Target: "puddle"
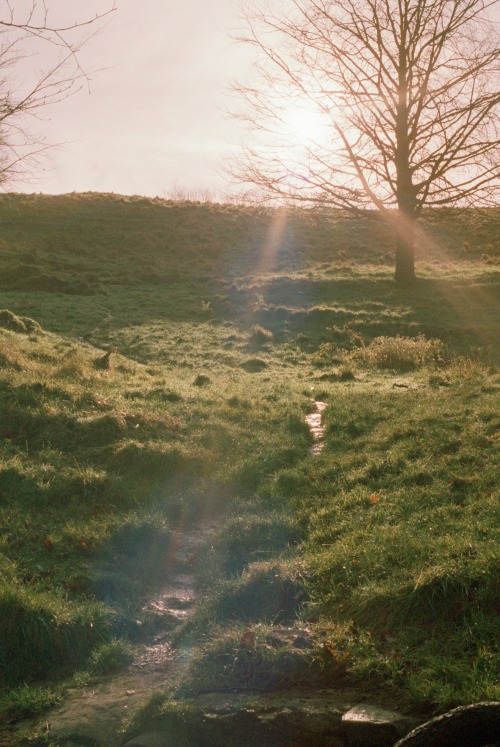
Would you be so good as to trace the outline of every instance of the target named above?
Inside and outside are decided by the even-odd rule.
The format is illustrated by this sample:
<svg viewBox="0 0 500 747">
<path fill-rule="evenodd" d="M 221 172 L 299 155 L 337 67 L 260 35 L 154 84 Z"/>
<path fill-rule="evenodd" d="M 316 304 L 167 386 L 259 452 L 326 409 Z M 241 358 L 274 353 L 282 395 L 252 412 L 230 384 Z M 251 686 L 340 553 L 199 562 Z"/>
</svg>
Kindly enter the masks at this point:
<svg viewBox="0 0 500 747">
<path fill-rule="evenodd" d="M 315 401 L 316 410 L 305 417 L 305 421 L 309 427 L 315 441 L 309 452 L 313 455 L 316 455 L 320 453 L 324 447 L 324 440 L 325 427 L 323 423 L 323 411 L 327 408 L 327 403 L 322 401 Z"/>
</svg>

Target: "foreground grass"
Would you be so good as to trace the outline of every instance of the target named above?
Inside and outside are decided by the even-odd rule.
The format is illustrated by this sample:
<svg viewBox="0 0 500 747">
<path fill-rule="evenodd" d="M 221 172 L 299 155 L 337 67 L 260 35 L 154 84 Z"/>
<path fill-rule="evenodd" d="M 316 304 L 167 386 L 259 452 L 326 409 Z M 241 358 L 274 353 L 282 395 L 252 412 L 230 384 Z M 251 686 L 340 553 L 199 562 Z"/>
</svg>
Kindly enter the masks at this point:
<svg viewBox="0 0 500 747">
<path fill-rule="evenodd" d="M 0 200 L 4 230 L 0 300 L 0 526 L 0 662 L 3 715 L 12 718 L 42 709 L 59 697 L 63 678 L 112 670 L 128 661 L 124 645 L 145 593 L 167 573 L 171 531 L 206 516 L 218 516 L 220 526 L 200 557 L 199 588 L 206 600 L 189 626 L 179 634 L 179 644 L 192 647 L 192 666 L 178 692 L 191 693 L 215 686 L 262 688 L 296 684 L 332 686 L 354 683 L 424 710 L 442 710 L 459 703 L 498 698 L 497 606 L 498 602 L 498 375 L 495 367 L 498 333 L 498 214 L 428 218 L 420 259 L 421 283 L 409 292 L 393 286 L 386 231 L 327 215 L 285 215 L 235 208 L 87 195 L 58 198 L 7 196 Z M 304 420 L 316 400 L 327 402 L 325 446 L 319 457 L 310 457 L 311 438 Z M 300 630 L 301 646 L 290 645 L 290 630 Z"/>
<path fill-rule="evenodd" d="M 243 519 L 230 519 L 215 540 L 215 569 L 207 584 L 217 587 L 195 620 L 194 661 L 187 691 L 213 686 L 242 687 L 310 682 L 329 687 L 348 681 L 370 688 L 377 683 L 413 707 L 442 709 L 473 700 L 498 699 L 499 652 L 497 647 L 499 543 L 497 471 L 498 467 L 498 376 L 481 366 L 458 363 L 447 366 L 446 387 L 422 370 L 406 380 L 407 388 L 393 387 L 394 379 L 375 375 L 369 383 L 360 377 L 350 384 L 334 383 L 320 393 L 328 401 L 325 447 L 320 456 L 274 475 L 259 485 L 260 508 Z M 278 644 L 269 631 L 270 624 L 309 631 L 311 651 Z M 284 533 L 291 545 L 276 557 L 273 546 Z M 256 634 L 249 656 L 247 639 L 249 630 Z M 275 509 L 264 524 L 262 513 L 272 505 Z M 216 584 L 223 571 L 228 580 Z M 290 509 L 296 521 L 290 524 Z"/>
</svg>

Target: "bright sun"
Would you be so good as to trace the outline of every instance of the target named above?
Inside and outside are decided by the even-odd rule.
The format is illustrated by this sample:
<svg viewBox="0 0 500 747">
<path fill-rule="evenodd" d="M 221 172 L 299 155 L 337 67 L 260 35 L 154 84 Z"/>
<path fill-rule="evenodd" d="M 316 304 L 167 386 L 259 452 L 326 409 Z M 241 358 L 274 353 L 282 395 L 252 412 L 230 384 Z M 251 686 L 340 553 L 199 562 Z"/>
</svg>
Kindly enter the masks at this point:
<svg viewBox="0 0 500 747">
<path fill-rule="evenodd" d="M 310 106 L 303 105 L 288 108 L 283 113 L 282 118 L 285 134 L 293 139 L 299 145 L 307 145 L 311 143 L 324 143 L 326 138 L 327 130 L 327 122 L 324 113 Z"/>
</svg>

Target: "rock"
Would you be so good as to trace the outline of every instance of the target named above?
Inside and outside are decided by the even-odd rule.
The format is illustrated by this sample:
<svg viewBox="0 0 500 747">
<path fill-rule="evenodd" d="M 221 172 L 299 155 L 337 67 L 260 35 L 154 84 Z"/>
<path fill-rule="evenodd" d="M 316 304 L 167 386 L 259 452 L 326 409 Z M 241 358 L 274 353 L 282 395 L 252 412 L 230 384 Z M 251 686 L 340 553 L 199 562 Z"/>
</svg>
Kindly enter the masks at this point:
<svg viewBox="0 0 500 747">
<path fill-rule="evenodd" d="M 345 739 L 342 733 L 342 715 L 356 702 L 348 692 L 319 691 L 314 693 L 290 690 L 262 695 L 255 693 L 208 693 L 179 702 L 179 709 L 174 708 L 150 720 L 146 728 L 164 733 L 164 745 L 216 747 L 239 747 L 254 745 L 281 747 L 309 747 L 316 744 L 325 747 L 345 747 Z M 143 742 L 126 742 L 126 747 L 142 747 Z M 154 742 L 146 743 L 143 747 L 157 747 Z"/>
<path fill-rule="evenodd" d="M 140 735 L 124 743 L 123 747 L 168 747 L 171 745 L 177 747 L 188 747 L 187 742 L 181 742 L 164 732 L 158 731 L 148 732 Z"/>
<path fill-rule="evenodd" d="M 75 734 L 75 735 L 63 736 L 57 739 L 57 743 L 58 747 L 101 747 L 100 742 L 84 735 Z M 52 744 L 50 738 L 48 744 Z"/>
<path fill-rule="evenodd" d="M 143 726 L 150 731 L 127 742 L 122 747 L 221 747 L 248 747 L 256 745 L 264 747 L 306 747 L 317 745 L 324 747 L 390 747 L 418 723 L 414 719 L 368 704 L 355 705 L 354 692 L 291 690 L 264 694 L 252 693 L 210 692 L 187 699 L 151 719 Z"/>
<path fill-rule="evenodd" d="M 235 694 L 207 694 L 196 698 L 193 705 L 203 713 L 200 725 L 200 744 L 223 744 L 227 747 L 241 747 L 241 745 L 271 745 L 278 747 L 299 744 L 307 745 L 318 744 L 339 744 L 342 714 L 348 706 L 342 696 L 337 697 L 327 693 L 304 693 L 297 690 L 263 695 Z"/>
<path fill-rule="evenodd" d="M 399 739 L 410 731 L 416 724 L 415 720 L 397 713 L 369 704 L 358 704 L 342 716 L 342 727 L 350 747 L 390 747 Z"/>
<path fill-rule="evenodd" d="M 457 747 L 461 745 L 468 747 L 481 747 L 485 745 L 500 745 L 500 702 L 484 702 L 465 706 L 461 706 L 418 727 L 397 743 L 396 747 Z"/>
<path fill-rule="evenodd" d="M 303 649 L 308 649 L 312 648 L 315 640 L 314 636 L 309 629 L 295 628 L 287 628 L 283 626 L 274 627 L 272 633 L 266 636 L 266 642 L 273 647 L 289 646 L 294 648 Z"/>
</svg>

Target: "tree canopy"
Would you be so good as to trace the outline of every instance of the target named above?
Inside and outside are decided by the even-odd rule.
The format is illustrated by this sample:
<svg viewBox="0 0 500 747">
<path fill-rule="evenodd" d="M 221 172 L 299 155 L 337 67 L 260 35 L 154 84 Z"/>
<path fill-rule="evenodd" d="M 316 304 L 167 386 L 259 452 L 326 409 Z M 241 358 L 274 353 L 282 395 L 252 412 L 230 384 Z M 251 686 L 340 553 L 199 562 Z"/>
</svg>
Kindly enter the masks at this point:
<svg viewBox="0 0 500 747">
<path fill-rule="evenodd" d="M 290 0 L 263 6 L 251 1 L 245 9 L 245 29 L 239 38 L 257 51 L 252 80 L 234 86 L 243 104 L 236 114 L 250 125 L 244 154 L 232 172 L 240 181 L 258 187 L 266 196 L 306 204 L 330 205 L 358 213 L 374 207 L 393 224 L 397 236 L 396 280 L 411 283 L 414 277 L 414 223 L 425 206 L 494 205 L 500 194 L 500 133 L 498 111 L 500 100 L 498 26 L 490 15 L 498 0 Z M 290 111 L 310 112 L 309 132 L 290 124 Z"/>
</svg>

